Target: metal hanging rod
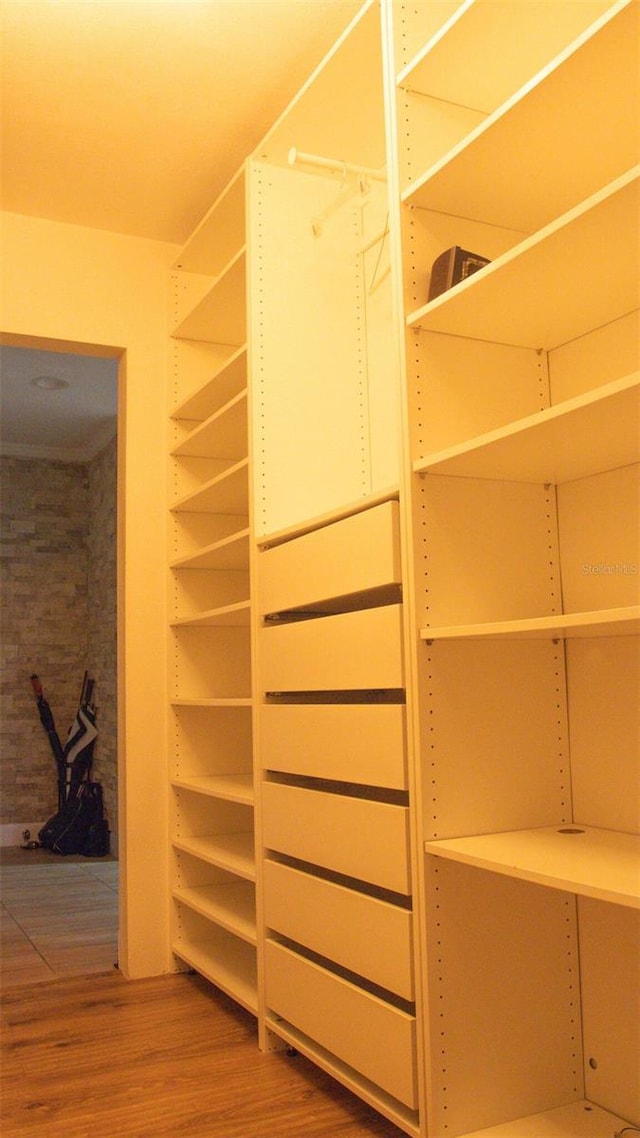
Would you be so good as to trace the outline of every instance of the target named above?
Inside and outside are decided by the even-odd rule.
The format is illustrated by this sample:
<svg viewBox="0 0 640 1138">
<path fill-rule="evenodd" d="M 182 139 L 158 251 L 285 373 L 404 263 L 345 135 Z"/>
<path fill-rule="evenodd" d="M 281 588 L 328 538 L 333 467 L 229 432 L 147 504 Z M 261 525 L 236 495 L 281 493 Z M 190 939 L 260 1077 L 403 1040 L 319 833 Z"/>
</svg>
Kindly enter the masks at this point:
<svg viewBox="0 0 640 1138">
<path fill-rule="evenodd" d="M 299 151 L 296 147 L 292 147 L 288 154 L 288 162 L 290 166 L 301 164 L 322 168 L 333 172 L 342 173 L 345 177 L 349 175 L 362 177 L 381 182 L 386 182 L 386 175 L 378 170 L 324 157 L 314 155 Z"/>
</svg>

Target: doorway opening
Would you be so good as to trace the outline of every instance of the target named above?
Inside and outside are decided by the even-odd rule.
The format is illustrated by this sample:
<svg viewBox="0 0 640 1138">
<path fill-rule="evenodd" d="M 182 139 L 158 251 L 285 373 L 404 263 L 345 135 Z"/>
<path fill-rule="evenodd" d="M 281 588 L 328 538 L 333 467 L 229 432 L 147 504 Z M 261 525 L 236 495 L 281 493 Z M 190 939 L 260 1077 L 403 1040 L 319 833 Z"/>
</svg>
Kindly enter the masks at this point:
<svg viewBox="0 0 640 1138">
<path fill-rule="evenodd" d="M 30 677 L 38 674 L 63 744 L 74 719 L 85 671 L 93 677 L 98 729 L 91 776 L 101 784 L 110 831 L 110 860 L 118 857 L 117 552 L 119 350 L 15 336 L 3 339 L 0 354 L 2 381 L 2 425 L 0 437 L 0 474 L 3 500 L 1 600 L 3 617 L 2 668 L 3 672 L 0 843 L 4 876 L 13 865 L 55 867 L 55 879 L 74 876 L 78 897 L 84 882 L 101 890 L 106 882 L 94 873 L 103 859 L 77 858 L 64 869 L 67 859 L 29 846 L 58 805 L 58 777 L 49 739 L 40 720 Z M 53 875 L 41 895 L 53 902 Z M 90 970 L 90 951 L 85 944 L 84 968 Z M 111 889 L 116 878 L 114 867 L 106 872 Z M 82 940 L 82 923 L 76 924 L 77 937 Z M 25 932 L 37 952 L 37 939 Z M 70 912 L 68 936 L 74 923 Z"/>
</svg>

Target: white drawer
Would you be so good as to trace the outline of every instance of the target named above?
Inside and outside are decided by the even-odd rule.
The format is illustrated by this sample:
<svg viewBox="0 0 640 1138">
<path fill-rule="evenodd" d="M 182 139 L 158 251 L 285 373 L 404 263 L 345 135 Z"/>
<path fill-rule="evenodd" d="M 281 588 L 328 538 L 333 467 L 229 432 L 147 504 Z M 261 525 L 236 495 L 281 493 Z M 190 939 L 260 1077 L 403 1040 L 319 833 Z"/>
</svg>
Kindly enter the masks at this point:
<svg viewBox="0 0 640 1138">
<path fill-rule="evenodd" d="M 377 608 L 312 619 L 300 622 L 264 627 L 261 633 L 262 688 L 267 691 L 339 690 L 383 688 L 402 688 L 404 684 L 402 649 L 401 605 L 390 605 Z"/>
<path fill-rule="evenodd" d="M 302 775 L 400 789 L 407 787 L 406 756 L 405 708 L 397 704 L 267 704 L 260 709 L 259 740 L 260 763 L 262 768 Z"/>
<path fill-rule="evenodd" d="M 417 1089 L 415 1043 L 415 1021 L 413 1017 L 281 945 L 268 940 L 265 947 L 266 1001 L 269 1008 L 410 1109 L 417 1108 Z"/>
<path fill-rule="evenodd" d="M 265 613 L 303 606 L 327 599 L 399 583 L 401 579 L 398 502 L 390 501 L 309 533 L 263 552 L 259 560 L 259 586 L 260 612 Z"/>
<path fill-rule="evenodd" d="M 409 855 L 408 810 L 402 806 L 276 783 L 265 782 L 262 789 L 263 823 L 263 844 L 269 848 L 405 895 L 411 893 Z"/>
<path fill-rule="evenodd" d="M 414 999 L 411 935 L 412 913 L 389 903 L 279 863 L 267 860 L 264 867 L 265 918 L 267 926 L 377 984 L 409 1000 Z"/>
</svg>

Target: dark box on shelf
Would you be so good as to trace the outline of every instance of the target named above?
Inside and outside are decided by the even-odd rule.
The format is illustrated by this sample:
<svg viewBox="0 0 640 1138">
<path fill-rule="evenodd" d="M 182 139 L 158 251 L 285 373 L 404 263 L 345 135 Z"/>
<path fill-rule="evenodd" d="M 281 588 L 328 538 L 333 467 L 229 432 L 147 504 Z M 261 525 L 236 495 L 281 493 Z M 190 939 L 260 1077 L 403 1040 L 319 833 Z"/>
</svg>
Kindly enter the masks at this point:
<svg viewBox="0 0 640 1138">
<path fill-rule="evenodd" d="M 430 301 L 491 262 L 488 259 L 455 245 L 437 257 L 432 266 L 428 298 Z"/>
</svg>

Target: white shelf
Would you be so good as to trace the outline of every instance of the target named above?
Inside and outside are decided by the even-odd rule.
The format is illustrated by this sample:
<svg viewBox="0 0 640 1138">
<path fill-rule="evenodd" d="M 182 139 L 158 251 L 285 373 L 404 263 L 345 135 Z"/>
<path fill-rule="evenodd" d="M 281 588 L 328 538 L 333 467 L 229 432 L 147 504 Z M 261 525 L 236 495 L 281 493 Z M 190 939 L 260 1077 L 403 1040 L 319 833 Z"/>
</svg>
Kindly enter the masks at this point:
<svg viewBox="0 0 640 1138">
<path fill-rule="evenodd" d="M 213 943 L 196 941 L 180 940 L 171 945 L 173 952 L 182 960 L 255 1015 L 258 1007 L 256 954 L 254 949 L 242 940 L 225 932 L 229 942 L 222 943 L 218 937 Z"/>
<path fill-rule="evenodd" d="M 223 265 L 229 262 L 240 247 L 244 245 L 245 229 L 245 186 L 244 167 L 242 167 L 214 203 L 180 252 L 174 267 L 180 271 L 203 274 L 216 274 Z"/>
<path fill-rule="evenodd" d="M 542 36 L 541 21 L 546 13 L 535 3 L 506 4 L 493 0 L 460 0 L 460 4 L 449 18 L 398 74 L 397 84 L 401 88 L 462 106 L 490 112 L 526 83 L 574 36 L 579 34 L 586 23 L 607 6 L 607 0 L 585 7 L 586 14 L 581 17 L 575 12 L 577 4 L 555 4 L 553 10 L 548 9 L 548 19 Z M 478 45 L 491 41 L 494 60 L 499 58 L 500 66 L 488 67 L 486 57 Z"/>
<path fill-rule="evenodd" d="M 174 889 L 173 894 L 174 898 L 251 944 L 255 945 L 257 941 L 255 909 L 255 890 L 252 883 L 241 881 L 228 884 L 218 884 L 187 888 L 182 887 Z"/>
<path fill-rule="evenodd" d="M 640 909 L 640 836 L 581 826 L 578 821 L 553 827 L 425 842 L 425 849 L 427 853 L 508 876 L 597 899 Z"/>
<path fill-rule="evenodd" d="M 452 639 L 514 639 L 529 638 L 556 639 L 586 637 L 632 635 L 640 633 L 640 606 L 629 606 L 592 612 L 559 614 L 523 619 L 420 629 L 420 638 L 428 642 Z"/>
<path fill-rule="evenodd" d="M 246 250 L 243 246 L 209 288 L 205 295 L 185 318 L 181 320 L 173 332 L 174 337 L 206 342 L 240 346 L 246 341 Z"/>
<path fill-rule="evenodd" d="M 222 473 L 209 480 L 196 490 L 182 497 L 170 507 L 175 513 L 180 511 L 236 515 L 246 514 L 248 510 L 248 458 L 234 464 Z"/>
<path fill-rule="evenodd" d="M 253 706 L 253 701 L 251 697 L 208 698 L 207 697 L 193 699 L 185 698 L 175 698 L 170 701 L 172 707 L 214 708 L 239 707 L 245 707 L 249 708 Z"/>
<path fill-rule="evenodd" d="M 175 619 L 169 623 L 175 628 L 200 626 L 215 627 L 249 627 L 250 621 L 251 601 L 247 600 L 206 611 L 193 616 Z"/>
<path fill-rule="evenodd" d="M 171 453 L 175 456 L 212 457 L 238 460 L 247 455 L 247 393 L 245 389 L 188 434 L 189 435 L 174 447 Z"/>
<path fill-rule="evenodd" d="M 191 554 L 180 558 L 173 562 L 170 567 L 175 570 L 207 569 L 216 570 L 244 570 L 248 569 L 249 553 L 249 529 L 245 528 L 240 531 L 206 546 Z"/>
<path fill-rule="evenodd" d="M 173 840 L 174 847 L 250 881 L 255 881 L 254 832 L 247 832 L 223 834 L 214 836 L 196 836 Z"/>
<path fill-rule="evenodd" d="M 638 24 L 636 7 L 617 5 L 556 59 L 420 177 L 402 195 L 411 205 L 531 233 L 613 179 L 637 162 L 637 127 L 633 109 L 637 98 L 637 48 Z M 523 17 L 539 24 L 540 10 L 526 4 L 500 6 L 501 31 L 516 31 Z M 474 4 L 452 34 L 440 43 L 452 51 L 463 29 L 470 32 L 472 23 L 482 23 L 482 10 L 496 5 Z M 501 67 L 480 69 L 487 83 L 493 84 L 496 73 L 501 79 L 510 56 L 500 53 Z M 590 78 L 606 61 L 607 84 L 593 83 Z M 539 178 L 541 154 L 547 168 L 553 170 L 553 178 Z M 459 83 L 460 64 L 457 59 L 450 77 Z M 619 106 L 627 106 L 630 112 L 622 122 L 617 114 Z M 425 56 L 422 67 L 434 62 L 433 54 Z M 532 39 L 533 51 L 540 49 L 540 39 Z M 580 125 L 576 124 L 576 106 L 580 106 Z M 463 98 L 464 106 L 479 106 Z M 519 60 L 520 48 L 512 60 Z"/>
<path fill-rule="evenodd" d="M 466 442 L 417 460 L 413 464 L 416 472 L 538 483 L 562 483 L 634 463 L 640 459 L 640 434 L 638 427 L 640 412 L 640 379 L 635 373 L 540 412 Z"/>
<path fill-rule="evenodd" d="M 202 422 L 246 388 L 247 384 L 247 346 L 244 342 L 205 383 L 181 402 L 172 413 L 172 418 L 179 420 L 193 420 Z"/>
<path fill-rule="evenodd" d="M 253 778 L 251 773 L 237 773 L 215 776 L 195 776 L 172 779 L 172 785 L 176 787 L 195 791 L 204 795 L 252 806 L 254 802 Z"/>
<path fill-rule="evenodd" d="M 535 349 L 551 349 L 636 309 L 638 298 L 638 259 L 634 239 L 640 207 L 638 180 L 638 166 L 484 268 L 408 316 L 408 327 Z M 590 288 L 573 287 L 586 280 Z"/>
<path fill-rule="evenodd" d="M 464 1134 L 459 1138 L 613 1138 L 614 1134 L 630 1124 L 584 1099 L 555 1109 Z"/>
</svg>

